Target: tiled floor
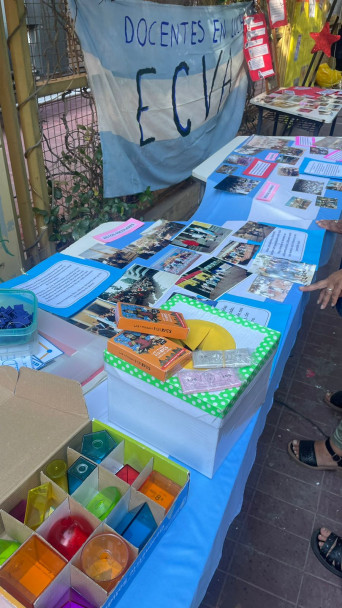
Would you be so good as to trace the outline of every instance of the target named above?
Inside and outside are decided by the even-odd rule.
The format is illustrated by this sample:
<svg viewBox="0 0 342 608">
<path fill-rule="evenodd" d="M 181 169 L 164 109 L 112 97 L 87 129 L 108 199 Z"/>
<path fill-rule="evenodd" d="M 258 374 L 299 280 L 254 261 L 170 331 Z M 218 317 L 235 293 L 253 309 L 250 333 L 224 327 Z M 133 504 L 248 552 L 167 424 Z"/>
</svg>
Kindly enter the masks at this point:
<svg viewBox="0 0 342 608">
<path fill-rule="evenodd" d="M 242 509 L 230 527 L 225 542 L 222 558 L 200 608 L 336 608 L 342 606 L 342 580 L 321 565 L 310 548 L 311 532 L 323 524 L 342 535 L 342 475 L 335 472 L 310 470 L 297 464 L 287 453 L 287 443 L 293 438 L 323 439 L 320 429 L 329 436 L 341 418 L 322 401 L 325 391 L 342 389 L 342 319 L 334 309 L 321 311 L 317 305 L 317 294 L 313 294 L 305 311 L 301 329 L 291 356 L 287 364 L 263 433 L 259 441 L 256 459 L 247 482 Z M 328 265 L 318 271 L 322 278 L 338 268 L 342 254 L 342 235 L 337 237 L 333 255 Z"/>
</svg>

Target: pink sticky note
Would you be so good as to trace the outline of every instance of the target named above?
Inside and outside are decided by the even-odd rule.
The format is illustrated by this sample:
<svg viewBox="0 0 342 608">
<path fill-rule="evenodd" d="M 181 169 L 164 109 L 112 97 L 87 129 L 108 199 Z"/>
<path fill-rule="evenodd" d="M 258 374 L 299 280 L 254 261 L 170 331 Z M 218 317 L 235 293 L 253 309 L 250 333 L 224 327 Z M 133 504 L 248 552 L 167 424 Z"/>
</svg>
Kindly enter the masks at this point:
<svg viewBox="0 0 342 608">
<path fill-rule="evenodd" d="M 258 200 L 269 202 L 273 198 L 280 186 L 280 184 L 272 183 L 274 182 L 267 181 L 261 189 L 256 198 Z"/>
<path fill-rule="evenodd" d="M 111 242 L 120 238 L 134 231 L 138 228 L 144 225 L 144 223 L 134 218 L 130 218 L 130 219 L 122 223 L 118 226 L 106 232 L 94 236 L 95 239 L 103 243 Z"/>
</svg>

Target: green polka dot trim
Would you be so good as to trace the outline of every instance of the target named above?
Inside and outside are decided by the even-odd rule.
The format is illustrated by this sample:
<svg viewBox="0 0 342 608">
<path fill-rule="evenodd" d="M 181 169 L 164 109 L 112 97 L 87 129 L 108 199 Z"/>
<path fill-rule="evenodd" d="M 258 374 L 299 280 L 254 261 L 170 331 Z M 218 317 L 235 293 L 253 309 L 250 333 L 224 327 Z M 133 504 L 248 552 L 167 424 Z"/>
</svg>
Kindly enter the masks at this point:
<svg viewBox="0 0 342 608">
<path fill-rule="evenodd" d="M 174 376 L 163 382 L 151 376 L 105 350 L 104 357 L 106 363 L 147 383 L 152 385 L 156 388 L 182 400 L 190 405 L 218 418 L 223 418 L 234 405 L 245 389 L 277 347 L 280 337 L 280 333 L 242 319 L 211 307 L 200 301 L 194 300 L 181 294 L 175 294 L 168 302 L 160 307 L 166 310 L 171 310 L 180 301 L 207 312 L 215 316 L 227 319 L 237 324 L 242 325 L 263 334 L 263 339 L 253 353 L 254 364 L 239 369 L 241 384 L 239 388 L 226 389 L 218 393 L 198 393 L 187 395 L 183 394 L 178 378 Z"/>
</svg>

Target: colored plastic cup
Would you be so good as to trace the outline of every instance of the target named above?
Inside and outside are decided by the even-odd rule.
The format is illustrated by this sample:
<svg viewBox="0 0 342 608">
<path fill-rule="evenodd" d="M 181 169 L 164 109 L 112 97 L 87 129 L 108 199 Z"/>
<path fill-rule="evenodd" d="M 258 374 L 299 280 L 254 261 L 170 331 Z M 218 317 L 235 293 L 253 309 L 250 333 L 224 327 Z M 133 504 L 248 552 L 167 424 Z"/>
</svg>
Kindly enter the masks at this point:
<svg viewBox="0 0 342 608">
<path fill-rule="evenodd" d="M 125 572 L 128 567 L 129 559 L 129 548 L 125 541 L 116 534 L 104 533 L 93 537 L 86 542 L 82 550 L 80 559 L 83 572 L 106 590 L 111 591 Z"/>
<path fill-rule="evenodd" d="M 48 477 L 55 483 L 59 486 L 67 493 L 68 493 L 67 467 L 67 463 L 63 460 L 57 459 L 50 462 L 46 467 L 45 472 Z"/>
</svg>

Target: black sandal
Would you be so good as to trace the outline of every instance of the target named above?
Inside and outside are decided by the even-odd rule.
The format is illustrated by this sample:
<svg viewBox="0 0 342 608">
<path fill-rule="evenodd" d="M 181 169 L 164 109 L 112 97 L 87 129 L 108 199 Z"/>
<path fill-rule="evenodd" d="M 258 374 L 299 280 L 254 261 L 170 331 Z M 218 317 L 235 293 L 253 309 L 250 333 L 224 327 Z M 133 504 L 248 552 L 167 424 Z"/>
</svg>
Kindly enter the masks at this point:
<svg viewBox="0 0 342 608">
<path fill-rule="evenodd" d="M 308 440 L 299 440 L 299 456 L 298 459 L 293 449 L 293 444 L 291 440 L 288 445 L 288 452 L 291 457 L 296 460 L 296 462 L 308 468 L 314 468 L 318 470 L 338 470 L 342 471 L 342 457 L 335 453 L 331 445 L 329 438 L 326 438 L 325 445 L 327 450 L 331 456 L 333 461 L 338 465 L 332 465 L 318 466 L 316 458 L 314 445 L 316 441 Z"/>
<path fill-rule="evenodd" d="M 327 539 L 320 548 L 319 543 L 318 535 L 320 532 L 321 529 L 314 531 L 311 537 L 311 546 L 314 553 L 323 566 L 333 573 L 342 578 L 342 538 L 334 533 L 330 533 Z"/>
<path fill-rule="evenodd" d="M 324 402 L 330 407 L 336 411 L 342 413 L 342 391 L 337 391 L 333 393 L 329 392 L 328 391 L 324 397 Z"/>
</svg>

